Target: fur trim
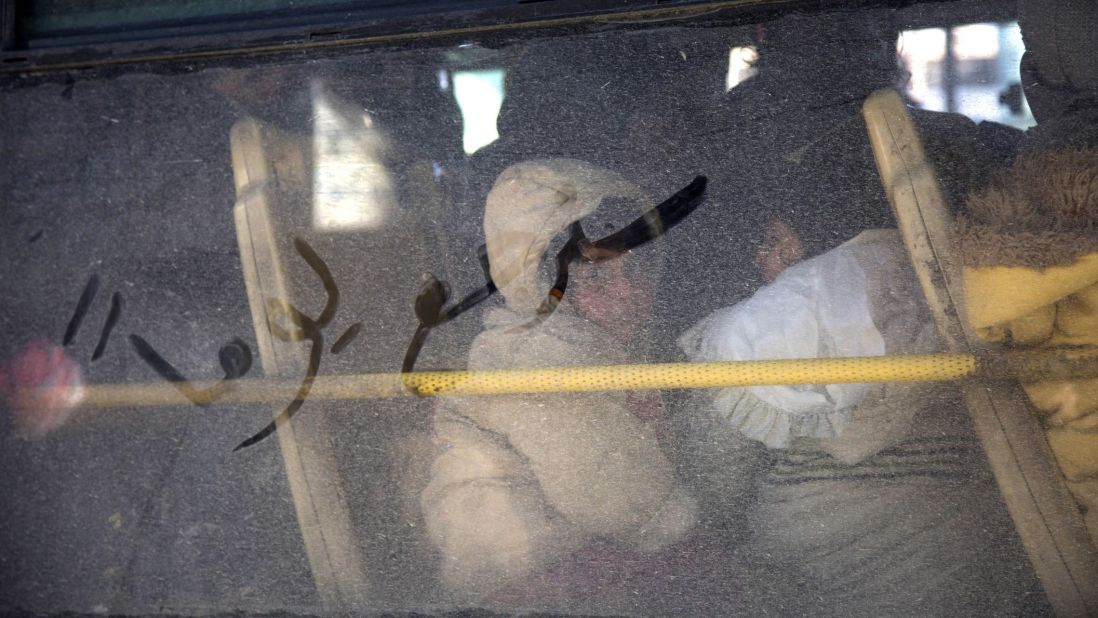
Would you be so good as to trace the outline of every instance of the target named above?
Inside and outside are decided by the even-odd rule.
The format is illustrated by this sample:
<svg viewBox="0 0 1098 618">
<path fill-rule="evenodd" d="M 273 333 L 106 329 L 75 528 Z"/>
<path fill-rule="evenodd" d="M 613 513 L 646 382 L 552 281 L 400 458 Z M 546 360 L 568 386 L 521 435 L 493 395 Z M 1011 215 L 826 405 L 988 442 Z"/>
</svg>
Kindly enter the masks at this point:
<svg viewBox="0 0 1098 618">
<path fill-rule="evenodd" d="M 1098 250 L 1098 151 L 1086 148 L 1022 156 L 1010 170 L 996 174 L 989 187 L 967 198 L 967 212 L 957 218 L 957 229 L 963 263 L 970 267 L 1020 266 L 1040 269 L 1071 264 L 1080 257 Z"/>
</svg>

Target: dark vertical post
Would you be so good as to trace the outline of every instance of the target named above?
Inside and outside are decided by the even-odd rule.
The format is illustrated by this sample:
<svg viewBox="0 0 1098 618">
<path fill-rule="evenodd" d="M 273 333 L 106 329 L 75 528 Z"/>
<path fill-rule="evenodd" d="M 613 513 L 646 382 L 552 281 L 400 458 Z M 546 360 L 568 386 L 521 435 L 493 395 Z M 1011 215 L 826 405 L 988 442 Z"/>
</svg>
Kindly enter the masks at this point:
<svg viewBox="0 0 1098 618">
<path fill-rule="evenodd" d="M 0 51 L 10 50 L 15 48 L 16 40 L 16 0 L 0 0 Z"/>
<path fill-rule="evenodd" d="M 945 89 L 946 112 L 955 112 L 957 107 L 956 100 L 957 73 L 956 68 L 956 60 L 954 50 L 955 35 L 953 27 L 948 27 L 944 29 L 946 34 L 945 45 L 945 51 L 943 71 L 943 78 Z"/>
</svg>

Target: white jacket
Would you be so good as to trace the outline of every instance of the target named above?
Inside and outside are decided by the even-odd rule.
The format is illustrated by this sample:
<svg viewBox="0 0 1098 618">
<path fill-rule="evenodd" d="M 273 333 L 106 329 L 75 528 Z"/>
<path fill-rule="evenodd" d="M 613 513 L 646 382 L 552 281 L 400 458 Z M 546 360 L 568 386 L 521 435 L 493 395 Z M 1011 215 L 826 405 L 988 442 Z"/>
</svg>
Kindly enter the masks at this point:
<svg viewBox="0 0 1098 618">
<path fill-rule="evenodd" d="M 653 431 L 629 410 L 626 392 L 600 393 L 565 393 L 445 399 L 436 413 L 435 434 L 440 451 L 421 502 L 429 534 L 441 553 L 443 584 L 466 601 L 478 601 L 506 583 L 544 567 L 578 549 L 595 537 L 614 539 L 643 551 L 654 551 L 677 539 L 694 525 L 697 505 L 679 486 Z M 548 319 L 533 320 L 551 285 L 539 271 L 542 255 L 552 240 L 572 222 L 589 214 L 607 196 L 641 197 L 637 189 L 616 175 L 577 160 L 546 160 L 521 163 L 503 171 L 489 195 L 485 217 L 485 231 L 492 276 L 506 300 L 506 307 L 494 309 L 485 317 L 486 330 L 475 339 L 468 358 L 471 370 L 621 363 L 630 361 L 621 345 L 600 328 L 575 314 L 566 297 Z"/>
<path fill-rule="evenodd" d="M 785 612 L 843 616 L 1020 615 L 1026 594 L 1036 586 L 1019 546 L 954 385 L 947 382 L 722 388 L 714 398 L 694 397 L 695 408 L 684 412 L 696 490 L 706 499 L 706 518 L 730 512 L 742 516 L 739 524 L 751 531 L 745 550 L 752 560 L 781 574 L 755 587 L 770 596 L 759 603 L 779 605 Z M 713 313 L 679 339 L 684 350 L 695 360 L 734 360 L 925 353 L 937 350 L 932 323 L 897 231 L 875 230 L 863 233 L 834 250 L 792 267 L 746 302 Z"/>
<path fill-rule="evenodd" d="M 869 230 L 825 254 L 790 267 L 773 282 L 742 303 L 716 311 L 686 332 L 679 340 L 680 348 L 694 361 L 789 359 L 927 353 L 937 350 L 936 334 L 897 230 Z M 825 439 L 844 460 L 854 453 L 859 460 L 901 439 L 915 407 L 893 409 L 887 418 L 858 416 L 873 427 L 851 427 L 852 411 L 895 399 L 888 394 L 897 389 L 918 389 L 917 385 L 834 384 L 769 386 L 722 389 L 714 400 L 714 409 L 746 437 L 772 448 L 785 449 L 796 438 Z M 852 433 L 857 439 L 837 440 Z"/>
</svg>

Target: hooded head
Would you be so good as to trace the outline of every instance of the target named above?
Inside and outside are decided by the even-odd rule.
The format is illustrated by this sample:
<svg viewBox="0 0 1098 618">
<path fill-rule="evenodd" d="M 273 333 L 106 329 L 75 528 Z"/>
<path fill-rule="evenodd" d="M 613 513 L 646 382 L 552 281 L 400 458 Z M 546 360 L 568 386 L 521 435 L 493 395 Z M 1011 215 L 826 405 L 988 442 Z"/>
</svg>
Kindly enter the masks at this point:
<svg viewBox="0 0 1098 618">
<path fill-rule="evenodd" d="M 566 159 L 545 159 L 524 162 L 509 167 L 500 174 L 488 196 L 484 220 L 484 229 L 491 276 L 512 311 L 524 315 L 533 315 L 545 299 L 552 285 L 552 269 L 542 267 L 543 259 L 555 239 L 566 231 L 571 223 L 592 215 L 604 200 L 621 198 L 639 203 L 636 213 L 650 206 L 650 200 L 640 189 L 614 172 L 578 160 Z M 600 230 L 592 228 L 587 231 L 597 238 L 603 234 Z M 618 225 L 624 225 L 630 222 L 627 218 Z"/>
</svg>

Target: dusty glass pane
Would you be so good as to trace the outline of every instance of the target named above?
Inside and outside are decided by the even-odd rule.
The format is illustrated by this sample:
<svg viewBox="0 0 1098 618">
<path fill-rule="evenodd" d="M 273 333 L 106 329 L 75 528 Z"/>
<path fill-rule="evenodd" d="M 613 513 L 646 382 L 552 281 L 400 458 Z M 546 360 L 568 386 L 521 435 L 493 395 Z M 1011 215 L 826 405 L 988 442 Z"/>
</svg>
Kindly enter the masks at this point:
<svg viewBox="0 0 1098 618">
<path fill-rule="evenodd" d="M 1090 74 L 1066 59 L 1058 82 L 1040 54 L 1021 70 L 1014 11 L 998 3 L 939 3 L 810 12 L 731 9 L 690 17 L 593 21 L 417 42 L 5 79 L 0 95 L 3 297 L 0 385 L 4 398 L 0 460 L 0 610 L 128 614 L 444 612 L 473 606 L 508 613 L 647 615 L 999 615 L 1068 613 L 1094 600 L 1071 579 L 1095 571 L 1084 508 L 1094 500 L 1089 372 L 1095 217 Z M 1067 378 L 1042 364 L 1021 391 L 1013 367 L 1066 346 L 1083 355 Z M 893 211 L 949 223 L 905 244 Z M 1027 278 L 1052 267 L 1063 285 L 1040 287 Z M 719 362 L 802 358 L 801 364 L 730 366 Z M 979 89 L 979 114 L 961 105 Z M 1018 79 L 1030 102 L 1007 92 Z M 1025 32 L 1043 33 L 1039 11 Z M 986 94 L 1004 92 L 997 110 Z"/>
</svg>

